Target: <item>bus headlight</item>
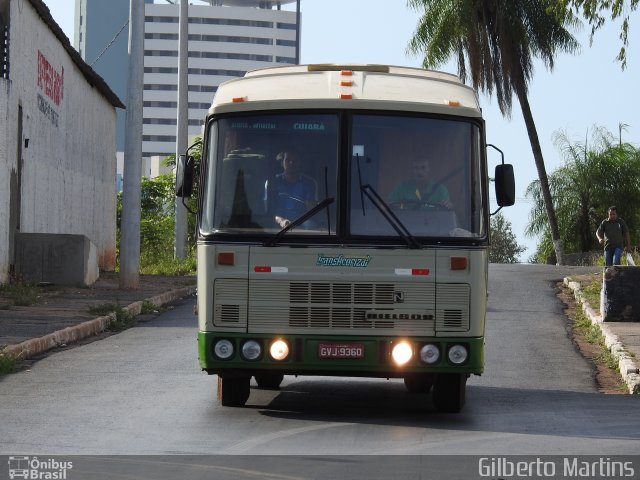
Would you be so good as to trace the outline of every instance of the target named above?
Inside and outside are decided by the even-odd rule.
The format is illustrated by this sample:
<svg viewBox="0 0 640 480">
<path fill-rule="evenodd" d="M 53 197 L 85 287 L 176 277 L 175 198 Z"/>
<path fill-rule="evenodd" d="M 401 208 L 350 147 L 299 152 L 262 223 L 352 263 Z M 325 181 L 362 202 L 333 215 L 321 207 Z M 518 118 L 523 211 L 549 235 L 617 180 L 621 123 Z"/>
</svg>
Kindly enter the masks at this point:
<svg viewBox="0 0 640 480">
<path fill-rule="evenodd" d="M 270 354 L 273 359 L 277 361 L 282 361 L 286 359 L 289 355 L 289 346 L 287 342 L 281 339 L 277 339 L 271 344 L 270 349 Z"/>
<path fill-rule="evenodd" d="M 448 357 L 450 362 L 457 365 L 463 364 L 467 360 L 468 356 L 468 352 L 466 347 L 462 345 L 457 344 L 450 347 L 448 351 Z"/>
<path fill-rule="evenodd" d="M 241 353 L 242 351 L 242 357 L 247 360 L 252 361 L 257 360 L 262 354 L 262 348 L 259 342 L 254 340 L 247 340 L 242 346 Z"/>
<path fill-rule="evenodd" d="M 234 353 L 234 347 L 231 341 L 226 339 L 222 339 L 217 341 L 214 346 L 214 352 L 216 356 L 220 359 L 224 360 L 228 359 L 232 357 Z"/>
<path fill-rule="evenodd" d="M 427 344 L 421 347 L 420 354 L 420 358 L 423 363 L 430 364 L 434 364 L 438 362 L 440 358 L 440 350 L 436 345 L 432 344 Z"/>
<path fill-rule="evenodd" d="M 406 363 L 410 361 L 413 356 L 413 350 L 410 344 L 406 342 L 399 342 L 393 346 L 392 353 L 392 357 L 395 363 L 399 366 L 405 365 Z"/>
</svg>

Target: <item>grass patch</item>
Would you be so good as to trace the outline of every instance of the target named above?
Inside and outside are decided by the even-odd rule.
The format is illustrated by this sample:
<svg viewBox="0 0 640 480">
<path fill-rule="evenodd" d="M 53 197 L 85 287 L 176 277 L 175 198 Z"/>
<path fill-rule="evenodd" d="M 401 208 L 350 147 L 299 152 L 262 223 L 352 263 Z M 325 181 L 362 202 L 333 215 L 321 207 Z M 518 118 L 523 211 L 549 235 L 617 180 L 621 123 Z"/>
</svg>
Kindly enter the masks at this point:
<svg viewBox="0 0 640 480">
<path fill-rule="evenodd" d="M 101 304 L 88 308 L 88 312 L 93 315 L 102 316 L 115 312 L 121 307 L 117 304 L 109 303 Z"/>
<path fill-rule="evenodd" d="M 0 375 L 12 373 L 16 370 L 16 360 L 13 356 L 9 355 L 4 352 L 5 347 L 0 347 Z"/>
<path fill-rule="evenodd" d="M 141 314 L 148 314 L 157 313 L 161 311 L 161 308 L 155 305 L 155 304 L 148 300 L 144 300 L 141 307 Z"/>
<path fill-rule="evenodd" d="M 172 256 L 150 256 L 142 253 L 140 260 L 140 274 L 174 276 L 193 275 L 196 271 L 196 260 L 194 256 L 190 256 L 184 259 L 177 259 Z"/>
<path fill-rule="evenodd" d="M 130 328 L 135 325 L 136 319 L 135 315 L 132 314 L 123 308 L 118 306 L 114 312 L 114 317 L 107 327 L 107 330 L 113 332 L 119 332 Z"/>
<path fill-rule="evenodd" d="M 3 309 L 8 309 L 11 305 L 18 306 L 28 306 L 37 303 L 39 297 L 41 293 L 41 288 L 29 283 L 19 282 L 21 283 L 7 284 L 0 285 L 0 296 L 1 296 L 10 301 L 10 305 L 4 302 L 1 302 Z"/>
<path fill-rule="evenodd" d="M 606 346 L 604 339 L 599 327 L 591 322 L 584 312 L 580 308 L 576 308 L 573 313 L 573 329 L 576 334 L 581 335 L 588 343 L 600 346 L 600 352 L 592 358 L 595 363 L 619 372 L 618 361 Z"/>
<path fill-rule="evenodd" d="M 119 305 L 110 303 L 105 303 L 89 308 L 89 314 L 100 316 L 111 315 L 112 318 L 107 327 L 107 331 L 118 332 L 125 330 L 135 325 L 137 317 Z"/>
<path fill-rule="evenodd" d="M 602 281 L 599 277 L 599 279 L 593 281 L 582 285 L 581 288 L 584 295 L 585 299 L 594 310 L 599 311 L 600 305 L 600 301 L 602 285 Z"/>
<path fill-rule="evenodd" d="M 594 274 L 580 275 L 574 276 L 569 278 L 570 280 L 579 283 L 583 297 L 592 309 L 599 312 L 600 306 L 600 298 L 602 286 L 602 273 L 600 272 Z"/>
</svg>

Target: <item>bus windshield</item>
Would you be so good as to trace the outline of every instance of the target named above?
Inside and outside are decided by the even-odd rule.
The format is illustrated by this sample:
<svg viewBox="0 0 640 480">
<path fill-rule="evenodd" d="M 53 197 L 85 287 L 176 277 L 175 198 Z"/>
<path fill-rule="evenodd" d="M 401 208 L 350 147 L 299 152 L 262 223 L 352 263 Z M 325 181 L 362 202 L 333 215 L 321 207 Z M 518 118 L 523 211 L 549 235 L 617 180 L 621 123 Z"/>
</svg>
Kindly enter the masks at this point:
<svg viewBox="0 0 640 480">
<path fill-rule="evenodd" d="M 286 236 L 322 235 L 328 242 L 350 238 L 364 240 L 368 237 L 393 241 L 404 235 L 419 239 L 484 237 L 486 229 L 482 199 L 486 176 L 481 167 L 481 133 L 477 124 L 470 121 L 427 117 L 414 114 L 354 113 L 347 115 L 336 113 L 265 113 L 220 118 L 209 124 L 204 195 L 202 203 L 201 234 L 208 235 L 222 233 L 235 235 L 272 236 L 313 209 L 318 203 L 330 198 L 336 200 L 287 232 Z M 348 140 L 348 152 L 344 152 L 345 144 L 343 134 Z"/>
</svg>

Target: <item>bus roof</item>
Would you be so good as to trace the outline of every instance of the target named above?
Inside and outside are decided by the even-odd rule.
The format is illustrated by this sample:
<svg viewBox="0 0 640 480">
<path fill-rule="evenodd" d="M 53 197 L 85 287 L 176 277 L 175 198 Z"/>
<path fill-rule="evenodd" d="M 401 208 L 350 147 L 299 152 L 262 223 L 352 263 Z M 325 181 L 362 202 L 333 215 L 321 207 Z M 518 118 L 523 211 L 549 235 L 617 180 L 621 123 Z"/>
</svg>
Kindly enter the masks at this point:
<svg viewBox="0 0 640 480">
<path fill-rule="evenodd" d="M 266 68 L 250 71 L 243 77 L 224 82 L 218 87 L 210 113 L 226 111 L 285 108 L 370 108 L 386 110 L 401 110 L 440 113 L 465 116 L 480 117 L 480 108 L 477 95 L 472 88 L 462 83 L 456 75 L 417 68 L 381 65 L 361 65 L 313 64 Z"/>
</svg>

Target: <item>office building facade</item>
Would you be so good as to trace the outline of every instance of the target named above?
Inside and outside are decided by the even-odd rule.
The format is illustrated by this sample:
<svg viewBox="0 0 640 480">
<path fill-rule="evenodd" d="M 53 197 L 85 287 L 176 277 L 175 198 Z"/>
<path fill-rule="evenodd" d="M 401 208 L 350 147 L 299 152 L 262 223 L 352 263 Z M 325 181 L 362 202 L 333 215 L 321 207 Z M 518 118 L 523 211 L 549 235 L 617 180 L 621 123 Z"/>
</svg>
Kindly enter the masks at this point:
<svg viewBox="0 0 640 480">
<path fill-rule="evenodd" d="M 202 123 L 219 83 L 242 75 L 248 70 L 298 62 L 300 33 L 298 9 L 282 10 L 283 5 L 295 6 L 296 0 L 267 1 L 249 0 L 212 0 L 189 5 L 189 51 L 188 68 L 189 136 L 199 135 L 202 130 Z M 165 2 L 153 3 L 146 0 L 145 14 L 143 143 L 142 147 L 143 157 L 164 157 L 176 152 L 177 113 L 179 5 Z M 93 64 L 96 71 L 102 72 L 107 82 L 111 82 L 110 74 L 120 76 L 115 82 L 126 90 L 127 62 L 126 50 L 128 29 L 118 33 L 127 20 L 129 0 L 118 0 L 107 2 L 100 0 L 76 0 L 76 48 L 89 63 L 94 61 L 88 57 L 100 58 Z M 109 28 L 96 23 L 107 24 L 103 5 L 109 3 Z M 113 55 L 103 51 L 110 41 Z M 118 130 L 124 132 L 124 115 Z M 114 83 L 114 91 L 120 92 Z M 102 3 L 103 7 L 93 7 Z"/>
</svg>

